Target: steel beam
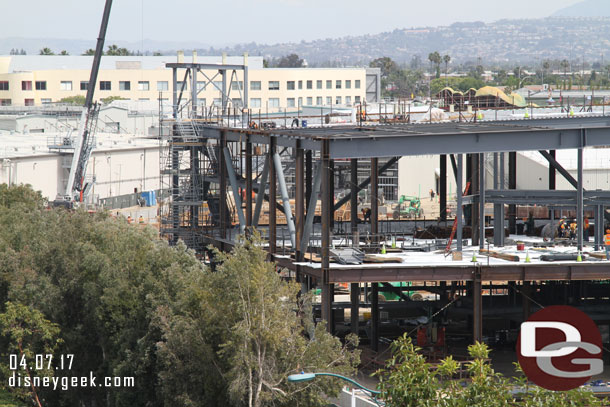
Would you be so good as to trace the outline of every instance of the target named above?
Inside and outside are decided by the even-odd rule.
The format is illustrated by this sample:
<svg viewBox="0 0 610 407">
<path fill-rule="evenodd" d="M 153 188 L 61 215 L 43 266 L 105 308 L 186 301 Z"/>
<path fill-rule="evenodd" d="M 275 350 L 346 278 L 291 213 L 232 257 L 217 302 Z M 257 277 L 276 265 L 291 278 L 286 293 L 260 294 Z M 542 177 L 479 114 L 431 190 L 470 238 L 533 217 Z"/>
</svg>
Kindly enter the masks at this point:
<svg viewBox="0 0 610 407">
<path fill-rule="evenodd" d="M 549 162 L 549 172 L 553 174 L 553 183 L 554 181 L 554 170 L 559 171 L 562 176 L 573 186 L 577 189 L 578 183 L 569 172 L 563 168 L 563 166 L 556 161 L 554 155 L 544 150 L 539 150 L 540 154 Z M 556 189 L 554 188 L 549 188 L 550 189 Z M 550 179 L 549 182 L 550 185 Z"/>
<path fill-rule="evenodd" d="M 288 194 L 288 190 L 286 184 L 283 170 L 279 153 L 275 152 L 273 156 L 275 172 L 277 176 L 278 183 L 280 187 L 280 192 L 282 197 L 285 217 L 286 217 L 287 225 L 289 231 L 292 248 L 296 248 L 296 231 L 292 215 L 292 211 L 290 203 L 290 199 Z"/>
<path fill-rule="evenodd" d="M 556 170 L 550 162 L 549 164 L 549 190 L 552 190 L 556 189 Z M 549 152 L 550 158 L 551 156 L 553 160 L 556 160 L 556 150 L 550 150 Z"/>
<path fill-rule="evenodd" d="M 228 147 L 225 146 L 223 149 L 223 153 L 225 158 L 225 163 L 227 171 L 229 178 L 230 184 L 232 188 L 233 195 L 240 226 L 240 232 L 243 233 L 246 227 L 246 223 L 242 207 L 241 197 L 239 192 L 239 188 L 232 163 L 232 161 Z"/>
</svg>

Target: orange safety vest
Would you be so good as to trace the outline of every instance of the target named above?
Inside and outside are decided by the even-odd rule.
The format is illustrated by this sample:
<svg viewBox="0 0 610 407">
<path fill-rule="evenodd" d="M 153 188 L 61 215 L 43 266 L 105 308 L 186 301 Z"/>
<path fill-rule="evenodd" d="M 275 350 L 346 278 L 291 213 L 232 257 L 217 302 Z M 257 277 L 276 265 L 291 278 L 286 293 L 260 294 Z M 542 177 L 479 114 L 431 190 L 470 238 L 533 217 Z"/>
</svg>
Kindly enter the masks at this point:
<svg viewBox="0 0 610 407">
<path fill-rule="evenodd" d="M 606 234 L 605 237 L 605 244 L 606 246 L 610 246 L 610 234 Z"/>
</svg>

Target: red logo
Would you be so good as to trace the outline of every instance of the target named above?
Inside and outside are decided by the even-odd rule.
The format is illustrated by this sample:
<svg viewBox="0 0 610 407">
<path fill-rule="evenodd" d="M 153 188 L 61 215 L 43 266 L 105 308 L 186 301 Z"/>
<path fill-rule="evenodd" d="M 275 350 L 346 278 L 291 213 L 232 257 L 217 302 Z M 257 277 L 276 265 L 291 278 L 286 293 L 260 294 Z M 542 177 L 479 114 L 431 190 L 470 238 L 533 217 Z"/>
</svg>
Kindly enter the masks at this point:
<svg viewBox="0 0 610 407">
<path fill-rule="evenodd" d="M 541 387 L 556 391 L 564 391 L 576 388 L 586 383 L 594 375 L 602 373 L 603 369 L 601 334 L 594 321 L 583 312 L 573 307 L 567 306 L 551 306 L 538 311 L 522 324 L 517 345 L 518 360 L 528 379 Z"/>
</svg>

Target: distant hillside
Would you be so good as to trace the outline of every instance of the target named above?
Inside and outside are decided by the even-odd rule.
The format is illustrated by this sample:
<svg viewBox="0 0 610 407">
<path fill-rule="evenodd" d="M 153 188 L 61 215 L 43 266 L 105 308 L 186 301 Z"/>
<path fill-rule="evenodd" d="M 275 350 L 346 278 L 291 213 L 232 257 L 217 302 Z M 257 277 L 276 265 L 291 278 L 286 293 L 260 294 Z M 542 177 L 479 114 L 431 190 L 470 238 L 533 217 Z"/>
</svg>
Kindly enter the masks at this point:
<svg viewBox="0 0 610 407">
<path fill-rule="evenodd" d="M 428 54 L 435 51 L 452 56 L 452 64 L 465 62 L 489 64 L 493 62 L 501 64 L 525 63 L 553 59 L 585 58 L 590 61 L 597 61 L 601 54 L 610 55 L 610 18 L 594 18 L 551 17 L 542 19 L 502 20 L 491 23 L 478 22 L 456 23 L 449 26 L 431 27 L 410 27 L 377 34 L 325 39 L 295 43 L 264 44 L 250 43 L 224 48 L 213 48 L 200 50 L 201 54 L 226 52 L 230 54 L 240 54 L 247 51 L 252 55 L 260 55 L 268 59 L 295 53 L 306 60 L 312 66 L 335 66 L 366 65 L 375 58 L 387 56 L 400 63 L 412 63 L 419 66 L 429 66 Z M 610 0 L 599 0 L 607 8 L 606 1 L 610 4 Z"/>
<path fill-rule="evenodd" d="M 553 16 L 570 17 L 610 17 L 610 1 L 606 0 L 585 0 L 571 6 L 566 7 L 554 13 Z"/>
</svg>

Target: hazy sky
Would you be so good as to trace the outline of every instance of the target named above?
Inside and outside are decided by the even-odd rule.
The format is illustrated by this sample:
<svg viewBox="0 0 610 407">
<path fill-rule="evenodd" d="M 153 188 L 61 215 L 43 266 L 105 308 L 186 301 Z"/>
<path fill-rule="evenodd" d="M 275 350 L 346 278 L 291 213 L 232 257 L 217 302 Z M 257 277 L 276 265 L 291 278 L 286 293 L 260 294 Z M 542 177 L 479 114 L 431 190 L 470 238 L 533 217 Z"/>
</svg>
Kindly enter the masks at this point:
<svg viewBox="0 0 610 407">
<path fill-rule="evenodd" d="M 505 18 L 532 18 L 545 17 L 566 6 L 574 4 L 579 0 L 513 0 L 509 1 L 487 0 L 384 0 L 218 0 L 214 1 L 194 0 L 114 0 L 107 36 L 108 40 L 140 41 L 144 38 L 162 41 L 182 41 L 189 40 L 209 44 L 240 43 L 252 41 L 270 43 L 306 40 L 381 32 L 403 27 L 447 25 L 457 21 L 493 21 Z M 96 39 L 105 0 L 0 0 L 4 4 L 0 27 L 0 37 Z"/>
</svg>

